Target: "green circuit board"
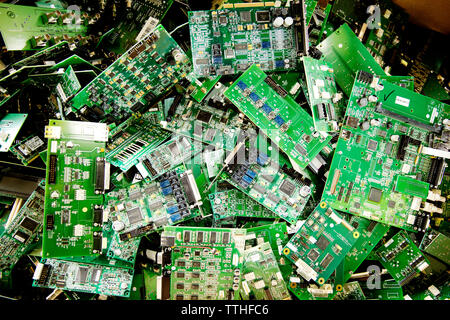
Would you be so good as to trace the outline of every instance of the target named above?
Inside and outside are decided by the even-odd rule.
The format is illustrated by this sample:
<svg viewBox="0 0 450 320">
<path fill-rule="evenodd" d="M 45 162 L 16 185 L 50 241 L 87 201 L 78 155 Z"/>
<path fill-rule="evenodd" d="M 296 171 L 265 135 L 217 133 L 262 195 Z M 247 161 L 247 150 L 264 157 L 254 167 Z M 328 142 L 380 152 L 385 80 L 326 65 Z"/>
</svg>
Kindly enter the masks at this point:
<svg viewBox="0 0 450 320">
<path fill-rule="evenodd" d="M 353 282 L 348 282 L 344 284 L 342 290 L 337 292 L 333 299 L 334 300 L 366 300 L 366 298 L 362 289 L 358 281 L 351 281 Z"/>
<path fill-rule="evenodd" d="M 433 121 L 436 125 L 443 122 L 448 106 L 398 86 L 391 84 L 385 80 L 379 80 L 366 72 L 360 72 L 355 80 L 355 86 L 349 101 L 344 122 L 332 162 L 322 198 L 335 209 L 408 230 L 413 231 L 425 230 L 429 224 L 429 216 L 419 211 L 421 202 L 428 198 L 428 191 L 440 183 L 445 161 L 441 158 L 425 154 L 424 150 L 430 145 L 430 139 L 440 140 L 435 126 L 418 121 L 426 119 L 426 114 L 421 120 L 418 115 L 415 121 L 393 113 L 389 110 L 397 111 L 398 107 L 391 104 L 392 100 L 411 101 L 411 103 L 422 103 L 424 98 L 429 104 L 429 115 L 435 114 Z M 438 114 L 432 110 L 446 111 Z"/>
<path fill-rule="evenodd" d="M 170 131 L 208 144 L 213 145 L 217 148 L 228 150 L 232 150 L 235 146 L 238 139 L 243 130 L 252 130 L 254 126 L 250 123 L 244 123 L 244 118 L 237 112 L 233 109 L 219 109 L 206 105 L 197 103 L 191 100 L 182 99 L 176 108 L 173 116 L 162 123 L 163 128 Z"/>
<path fill-rule="evenodd" d="M 137 169 L 143 178 L 149 180 L 153 180 L 172 169 L 190 159 L 198 153 L 202 151 L 202 144 L 183 136 L 179 136 L 175 135 L 172 139 L 160 145 L 146 155 L 140 158 L 136 166 Z"/>
<path fill-rule="evenodd" d="M 420 244 L 420 249 L 425 252 L 435 257 L 444 262 L 448 265 L 450 265 L 450 238 L 442 233 L 432 229 L 428 229 L 425 233 Z"/>
<path fill-rule="evenodd" d="M 171 248 L 166 254 L 168 259 L 163 264 L 163 274 L 158 280 L 159 284 L 157 289 L 158 299 L 185 300 L 234 300 L 239 299 L 239 293 L 242 269 L 242 259 L 246 229 L 229 229 L 186 227 L 165 227 L 161 237 L 161 246 Z"/>
<path fill-rule="evenodd" d="M 124 297 L 130 296 L 132 282 L 134 273 L 133 269 L 120 268 L 111 266 L 106 266 L 53 259 L 42 259 L 36 268 L 33 278 L 33 287 L 39 287 L 84 292 L 105 295 Z"/>
<path fill-rule="evenodd" d="M 247 71 L 234 82 L 225 92 L 225 96 L 233 102 L 248 118 L 303 170 L 319 153 L 328 143 L 332 137 L 325 132 L 319 132 L 314 129 L 314 123 L 312 117 L 295 102 L 282 87 L 277 84 L 271 77 L 266 75 L 257 65 L 252 65 Z"/>
<path fill-rule="evenodd" d="M 78 93 L 71 101 L 72 111 L 96 120 L 104 120 L 109 123 L 125 119 L 132 114 L 142 110 L 145 106 L 153 101 L 187 75 L 191 68 L 189 58 L 165 29 L 162 25 L 158 25 L 155 29 L 142 40 L 138 42 Z"/>
<path fill-rule="evenodd" d="M 375 288 L 369 289 L 364 281 L 360 283 L 367 300 L 404 300 L 403 290 L 400 284 L 398 284 L 393 278 L 388 280 L 382 280 L 379 288 Z"/>
<path fill-rule="evenodd" d="M 265 7 L 262 2 L 260 7 L 256 7 L 252 4 L 243 4 L 235 5 L 225 9 L 206 11 L 192 11 L 188 12 L 193 62 L 193 71 L 196 76 L 220 75 L 235 74 L 245 71 L 251 64 L 257 64 L 265 71 L 276 70 L 281 71 L 295 68 L 297 64 L 296 37 L 292 16 L 290 25 L 285 27 L 283 23 L 285 18 L 290 15 L 291 8 L 287 7 L 283 8 Z M 278 25 L 279 20 L 281 24 L 275 28 L 274 23 Z"/>
<path fill-rule="evenodd" d="M 148 154 L 164 141 L 170 137 L 170 133 L 158 126 L 155 122 L 155 114 L 150 111 L 141 116 L 132 117 L 110 131 L 109 136 L 109 141 L 106 147 L 106 160 L 123 171 L 126 171 L 139 162 L 139 159 Z"/>
<path fill-rule="evenodd" d="M 309 101 L 315 128 L 317 131 L 334 132 L 338 132 L 340 129 L 340 125 L 344 119 L 345 109 L 345 104 L 342 93 L 337 91 L 334 73 L 331 65 L 323 61 L 317 60 L 310 57 L 302 57 L 308 91 Z"/>
<path fill-rule="evenodd" d="M 426 269 L 429 265 L 428 259 L 424 256 L 405 231 L 401 230 L 382 246 L 375 251 L 378 258 L 381 263 L 388 271 L 391 276 L 402 286 L 406 284 L 418 274 Z"/>
<path fill-rule="evenodd" d="M 25 165 L 27 165 L 37 158 L 42 151 L 46 150 L 47 146 L 44 142 L 42 137 L 38 135 L 31 135 L 10 148 L 10 151 Z"/>
<path fill-rule="evenodd" d="M 240 217 L 263 218 L 270 218 L 275 219 L 280 217 L 274 213 L 240 191 L 235 189 L 219 192 L 209 194 L 209 198 L 215 219 L 223 219 L 229 217 Z"/>
<path fill-rule="evenodd" d="M 0 31 L 4 42 L 8 50 L 38 50 L 47 47 L 65 40 L 72 42 L 79 36 L 85 36 L 91 19 L 87 14 L 79 12 L 78 14 L 63 9 L 43 8 L 2 3 L 0 7 L 0 19 L 2 22 L 0 25 Z"/>
<path fill-rule="evenodd" d="M 360 236 L 335 271 L 335 286 L 341 285 L 340 290 L 344 284 L 349 280 L 351 276 L 368 256 L 379 242 L 385 235 L 389 229 L 389 226 L 387 225 L 356 216 L 351 216 L 349 223 L 356 229 Z"/>
<path fill-rule="evenodd" d="M 34 240 L 42 230 L 44 211 L 44 181 L 42 181 L 37 188 L 23 205 L 8 227 L 0 232 L 0 270 L 8 269 L 12 268 L 23 254 L 28 252 L 32 248 Z"/>
<path fill-rule="evenodd" d="M 337 83 L 346 95 L 350 96 L 356 73 L 360 70 L 368 72 L 377 75 L 386 75 L 384 71 L 346 23 L 343 25 L 321 42 L 317 47 L 321 51 L 323 55 L 322 59 L 331 65 L 335 72 L 335 78 Z"/>
<path fill-rule="evenodd" d="M 10 148 L 24 123 L 28 116 L 28 114 L 16 113 L 7 113 L 0 121 L 0 152 L 7 152 Z"/>
<path fill-rule="evenodd" d="M 243 254 L 242 277 L 240 295 L 245 300 L 291 300 L 290 295 L 276 259 L 272 250 L 270 243 L 264 242 L 257 245 L 246 249 Z"/>
<path fill-rule="evenodd" d="M 105 212 L 109 215 L 113 225 L 112 226 L 119 234 L 119 240 L 125 241 L 146 235 L 165 226 L 187 220 L 199 215 L 199 211 L 197 207 L 201 204 L 201 199 L 199 191 L 192 173 L 182 165 L 164 174 L 155 181 L 151 182 L 144 181 L 130 186 L 128 188 L 113 190 L 107 194 L 105 204 Z"/>
<path fill-rule="evenodd" d="M 442 285 L 437 287 L 434 285 L 429 286 L 427 289 L 422 292 L 416 293 L 418 294 L 413 294 L 411 298 L 409 295 L 405 296 L 405 300 L 422 300 L 420 301 L 427 300 L 449 300 L 450 298 L 450 281 L 448 281 Z"/>
<path fill-rule="evenodd" d="M 306 178 L 292 169 L 289 160 L 276 150 L 273 154 L 268 148 L 265 152 L 252 147 L 245 150 L 249 154 L 242 159 L 237 158 L 221 173 L 221 178 L 227 181 L 248 196 L 290 223 L 294 223 L 302 217 L 302 212 L 315 188 L 314 184 Z"/>
<path fill-rule="evenodd" d="M 67 256 L 69 249 L 71 256 L 87 256 L 100 254 L 102 246 L 101 228 L 102 216 L 103 194 L 109 187 L 109 164 L 105 159 L 105 143 L 108 138 L 108 130 L 106 124 L 74 121 L 51 120 L 45 130 L 48 141 L 45 199 L 43 246 L 43 258 Z"/>
<path fill-rule="evenodd" d="M 321 286 L 325 283 L 356 242 L 360 235 L 358 231 L 344 219 L 325 202 L 321 202 L 283 249 L 283 254 L 297 266 L 297 272 L 307 281 L 313 280 Z"/>
<path fill-rule="evenodd" d="M 203 100 L 217 83 L 220 80 L 221 76 L 210 77 L 202 78 L 197 78 L 192 73 L 187 76 L 187 79 L 191 82 L 187 89 L 187 92 L 190 92 L 190 96 L 198 102 L 202 102 Z"/>
</svg>

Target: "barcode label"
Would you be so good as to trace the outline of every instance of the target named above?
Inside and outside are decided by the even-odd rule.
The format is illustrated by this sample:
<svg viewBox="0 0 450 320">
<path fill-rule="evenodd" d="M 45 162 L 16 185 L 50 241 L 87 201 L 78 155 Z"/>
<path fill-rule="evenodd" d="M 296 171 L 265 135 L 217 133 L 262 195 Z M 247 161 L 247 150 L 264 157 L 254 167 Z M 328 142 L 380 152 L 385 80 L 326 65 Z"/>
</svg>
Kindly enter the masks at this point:
<svg viewBox="0 0 450 320">
<path fill-rule="evenodd" d="M 145 24 L 137 36 L 135 40 L 138 42 L 142 40 L 146 34 L 147 35 L 149 33 L 158 25 L 159 21 L 159 20 L 152 17 L 149 17 Z"/>
</svg>

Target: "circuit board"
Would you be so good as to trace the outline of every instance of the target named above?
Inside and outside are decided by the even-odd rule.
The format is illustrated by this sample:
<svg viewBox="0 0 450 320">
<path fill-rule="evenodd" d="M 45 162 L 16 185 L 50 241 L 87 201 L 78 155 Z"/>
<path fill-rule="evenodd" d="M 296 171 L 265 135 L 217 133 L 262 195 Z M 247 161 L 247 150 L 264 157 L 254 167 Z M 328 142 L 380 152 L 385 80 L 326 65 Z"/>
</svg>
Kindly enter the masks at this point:
<svg viewBox="0 0 450 320">
<path fill-rule="evenodd" d="M 199 215 L 198 207 L 201 203 L 201 199 L 199 191 L 191 171 L 188 170 L 182 165 L 164 174 L 160 178 L 153 182 L 148 182 L 144 181 L 133 185 L 127 188 L 112 191 L 107 194 L 104 211 L 112 222 L 112 228 L 119 233 L 119 240 L 124 241 L 140 237 L 168 225 L 181 222 Z"/>
<path fill-rule="evenodd" d="M 106 119 L 106 122 L 111 123 L 120 120 L 124 120 L 133 113 L 140 111 L 149 103 L 153 101 L 187 75 L 191 68 L 189 58 L 162 26 L 158 25 L 155 29 L 142 40 L 132 47 L 76 95 L 71 101 L 72 107 L 71 111 L 81 114 L 96 121 Z"/>
<path fill-rule="evenodd" d="M 45 197 L 43 248 L 43 257 L 65 257 L 70 249 L 70 256 L 87 256 L 99 254 L 102 247 L 101 227 L 102 217 L 103 194 L 109 187 L 109 164 L 105 160 L 105 143 L 108 138 L 108 130 L 106 124 L 72 121 L 51 120 L 46 128 L 46 136 L 48 143 Z"/>
<path fill-rule="evenodd" d="M 316 131 L 337 132 L 340 130 L 340 125 L 343 120 L 345 112 L 345 105 L 342 93 L 338 92 L 334 76 L 334 71 L 328 63 L 308 57 L 302 57 L 309 97 L 309 101 Z"/>
<path fill-rule="evenodd" d="M 130 295 L 132 282 L 134 273 L 134 269 L 129 269 L 91 264 L 80 263 L 54 259 L 42 259 L 36 268 L 33 278 L 33 286 L 49 288 L 100 294 L 123 297 L 127 297 Z"/>
<path fill-rule="evenodd" d="M 435 257 L 444 262 L 448 265 L 450 265 L 450 238 L 442 233 L 432 229 L 426 230 L 426 232 L 420 244 L 420 249 L 425 252 Z"/>
<path fill-rule="evenodd" d="M 401 230 L 393 237 L 382 246 L 375 251 L 381 263 L 388 271 L 393 278 L 402 286 L 406 284 L 415 277 L 419 273 L 424 271 L 429 265 L 428 259 L 424 256 L 405 231 Z"/>
<path fill-rule="evenodd" d="M 265 242 L 246 249 L 243 254 L 242 277 L 244 278 L 241 284 L 241 297 L 245 300 L 290 300 L 291 298 L 276 259 L 272 250 L 270 243 Z"/>
<path fill-rule="evenodd" d="M 308 281 L 313 280 L 320 285 L 323 285 L 328 279 L 336 268 L 342 262 L 346 255 L 356 242 L 360 235 L 358 231 L 345 220 L 325 202 L 321 202 L 297 232 L 290 240 L 283 250 L 283 254 L 297 266 L 297 272 Z"/>
<path fill-rule="evenodd" d="M 42 181 L 37 188 L 23 205 L 15 217 L 3 232 L 0 232 L 0 270 L 12 268 L 23 254 L 27 252 L 32 248 L 34 240 L 35 240 L 42 228 L 44 211 L 44 182 Z"/>
<path fill-rule="evenodd" d="M 389 229 L 389 226 L 387 225 L 356 216 L 351 216 L 349 223 L 356 229 L 360 236 L 335 271 L 335 284 L 338 291 L 342 291 L 344 283 L 346 283 L 361 264 L 365 260 L 375 247 L 385 235 Z"/>
<path fill-rule="evenodd" d="M 352 95 L 349 102 L 343 127 L 341 131 L 322 198 L 335 209 L 408 230 L 413 231 L 425 230 L 429 224 L 429 216 L 420 210 L 422 201 L 430 197 L 429 192 L 441 183 L 445 162 L 443 158 L 432 156 L 434 149 L 427 147 L 439 141 L 437 130 L 432 126 L 397 115 L 393 112 L 400 112 L 404 114 L 403 110 L 397 111 L 401 106 L 393 105 L 392 100 L 402 103 L 409 101 L 423 105 L 426 101 L 430 112 L 434 124 L 442 123 L 448 106 L 417 94 L 404 88 L 391 84 L 385 80 L 379 80 L 367 73 L 361 72 L 357 77 Z M 445 198 L 433 194 L 435 200 L 445 203 Z M 427 118 L 424 112 L 421 122 Z M 412 117 L 416 113 L 408 111 Z M 383 90 L 376 90 L 380 85 Z"/>
<path fill-rule="evenodd" d="M 335 78 L 337 83 L 346 95 L 350 96 L 356 73 L 360 70 L 368 72 L 377 75 L 386 75 L 384 71 L 346 23 L 343 25 L 321 42 L 317 47 L 323 55 L 322 59 L 326 62 L 330 64 L 335 72 Z"/>
<path fill-rule="evenodd" d="M 109 136 L 109 141 L 106 147 L 106 160 L 123 171 L 126 171 L 139 162 L 139 159 L 148 154 L 164 141 L 170 137 L 170 133 L 160 128 L 154 121 L 154 113 L 148 112 L 141 116 L 132 117 L 110 131 Z"/>
<path fill-rule="evenodd" d="M 252 129 L 252 124 L 246 123 L 244 118 L 237 112 L 231 108 L 227 109 L 218 109 L 212 106 L 197 103 L 191 100 L 181 100 L 176 108 L 173 116 L 161 123 L 166 130 L 209 144 L 216 146 L 214 147 L 232 151 L 237 142 L 239 137 L 243 130 L 248 130 Z"/>
<path fill-rule="evenodd" d="M 0 152 L 6 152 L 9 150 L 21 128 L 27 118 L 28 114 L 18 114 L 8 113 L 0 122 Z"/>
<path fill-rule="evenodd" d="M 343 289 L 336 294 L 333 299 L 334 300 L 366 300 L 366 298 L 362 289 L 358 281 L 351 281 L 353 282 L 348 282 L 343 285 Z"/>
<path fill-rule="evenodd" d="M 183 136 L 179 136 L 175 135 L 172 139 L 162 144 L 145 156 L 140 159 L 136 166 L 137 169 L 143 178 L 149 180 L 154 180 L 170 170 L 188 160 L 198 153 L 202 151 L 202 144 Z"/>
<path fill-rule="evenodd" d="M 295 68 L 297 64 L 296 37 L 291 11 L 289 7 L 280 8 L 266 7 L 261 3 L 260 7 L 244 4 L 236 5 L 232 8 L 218 10 L 189 12 L 189 23 L 193 61 L 193 71 L 196 76 L 220 75 L 235 74 L 244 71 L 253 64 L 257 64 L 265 71 L 276 70 L 281 71 Z"/>
<path fill-rule="evenodd" d="M 401 285 L 392 279 L 381 281 L 380 288 L 371 288 L 370 290 L 365 282 L 361 282 L 361 286 L 365 295 L 367 300 L 404 300 L 403 291 Z"/>
<path fill-rule="evenodd" d="M 0 19 L 2 22 L 0 26 L 0 31 L 5 44 L 8 50 L 38 50 L 62 41 L 67 40 L 73 42 L 77 37 L 86 35 L 88 25 L 93 22 L 91 17 L 81 12 L 76 13 L 71 11 L 63 10 L 57 10 L 50 8 L 40 8 L 36 7 L 7 4 L 3 3 L 0 7 Z"/>
<path fill-rule="evenodd" d="M 249 154 L 241 159 L 237 157 L 235 161 L 227 167 L 221 175 L 222 178 L 247 195 L 282 218 L 290 223 L 294 223 L 301 218 L 303 209 L 315 188 L 314 184 L 291 168 L 289 160 L 280 153 L 275 153 L 272 157 L 270 150 L 265 150 L 268 154 L 252 147 L 245 150 Z"/>
<path fill-rule="evenodd" d="M 158 280 L 159 299 L 184 300 L 234 300 L 239 299 L 239 293 L 241 277 L 242 261 L 246 229 L 229 229 L 182 227 L 165 227 L 161 237 L 161 246 L 171 248 L 167 254 L 167 260 L 163 265 L 163 274 Z"/>
<path fill-rule="evenodd" d="M 240 191 L 235 189 L 219 192 L 209 194 L 209 198 L 215 219 L 223 219 L 229 217 L 241 217 L 264 218 L 278 218 L 280 217 Z"/>
<path fill-rule="evenodd" d="M 197 78 L 192 73 L 187 76 L 187 79 L 191 82 L 186 91 L 189 92 L 191 97 L 198 102 L 202 102 L 203 100 L 211 90 L 217 83 L 220 80 L 221 76 L 210 77 L 202 78 Z"/>
<path fill-rule="evenodd" d="M 319 153 L 328 143 L 332 137 L 325 132 L 319 132 L 314 129 L 314 123 L 312 118 L 306 111 L 299 107 L 292 97 L 269 76 L 268 76 L 256 65 L 252 65 L 247 71 L 234 82 L 225 92 L 225 96 L 229 99 L 268 137 L 297 164 L 300 168 L 304 169 Z"/>
<path fill-rule="evenodd" d="M 120 235 L 118 231 L 116 231 L 118 224 L 114 225 L 113 216 L 105 215 L 106 221 L 103 222 L 103 233 L 102 250 L 102 254 L 107 256 L 111 260 L 120 260 L 129 263 L 134 266 L 138 249 L 141 239 L 142 238 L 136 238 L 129 240 L 123 241 L 120 239 Z"/>
</svg>

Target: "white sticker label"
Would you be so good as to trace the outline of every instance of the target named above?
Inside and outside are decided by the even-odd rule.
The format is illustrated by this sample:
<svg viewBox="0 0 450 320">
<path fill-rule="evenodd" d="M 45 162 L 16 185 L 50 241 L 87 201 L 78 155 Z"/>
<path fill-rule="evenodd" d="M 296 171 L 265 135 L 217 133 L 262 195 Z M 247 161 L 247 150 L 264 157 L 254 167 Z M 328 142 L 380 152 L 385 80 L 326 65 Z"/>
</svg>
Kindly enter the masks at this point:
<svg viewBox="0 0 450 320">
<path fill-rule="evenodd" d="M 397 96 L 395 102 L 396 104 L 401 105 L 405 107 L 409 107 L 410 100 L 399 96 Z"/>
</svg>

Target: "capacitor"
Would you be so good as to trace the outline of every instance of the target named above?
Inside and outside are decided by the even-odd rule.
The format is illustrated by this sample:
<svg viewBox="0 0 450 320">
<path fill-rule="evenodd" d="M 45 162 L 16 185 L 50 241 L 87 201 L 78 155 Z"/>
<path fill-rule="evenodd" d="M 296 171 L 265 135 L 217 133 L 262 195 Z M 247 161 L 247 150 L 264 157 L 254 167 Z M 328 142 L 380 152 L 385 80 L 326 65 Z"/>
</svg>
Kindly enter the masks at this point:
<svg viewBox="0 0 450 320">
<path fill-rule="evenodd" d="M 371 101 L 372 103 L 377 101 L 378 99 L 379 98 L 375 95 L 370 95 L 368 98 L 370 103 Z"/>
<path fill-rule="evenodd" d="M 117 248 L 117 249 L 114 250 L 114 254 L 117 256 L 120 256 L 122 252 L 121 250 Z"/>
<path fill-rule="evenodd" d="M 302 186 L 300 190 L 300 195 L 303 197 L 307 197 L 309 194 L 310 196 L 311 190 L 309 186 Z"/>
<path fill-rule="evenodd" d="M 282 17 L 278 17 L 274 20 L 273 25 L 276 29 L 277 28 L 282 26 L 284 22 L 284 19 Z"/>
<path fill-rule="evenodd" d="M 289 16 L 284 19 L 284 23 L 283 26 L 287 28 L 288 27 L 290 27 L 293 23 L 293 18 Z"/>
<path fill-rule="evenodd" d="M 115 221 L 114 220 L 112 227 L 114 231 L 119 232 L 124 229 L 125 225 L 122 221 L 117 221 L 119 220 Z"/>
<path fill-rule="evenodd" d="M 399 135 L 392 135 L 390 138 L 391 141 L 394 142 L 398 142 L 399 140 Z"/>
<path fill-rule="evenodd" d="M 176 62 L 181 62 L 183 60 L 183 56 L 182 52 L 178 49 L 174 49 L 172 52 L 172 55 Z"/>
<path fill-rule="evenodd" d="M 380 126 L 381 122 L 379 120 L 375 119 L 371 119 L 370 123 L 372 127 L 373 126 L 378 126 L 376 127 Z"/>
<path fill-rule="evenodd" d="M 368 104 L 368 99 L 365 97 L 361 97 L 363 98 L 360 98 L 357 102 L 360 107 L 366 107 Z"/>
<path fill-rule="evenodd" d="M 368 130 L 370 127 L 370 123 L 367 121 L 365 121 L 361 123 L 360 128 L 364 131 Z"/>
</svg>

